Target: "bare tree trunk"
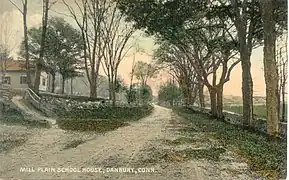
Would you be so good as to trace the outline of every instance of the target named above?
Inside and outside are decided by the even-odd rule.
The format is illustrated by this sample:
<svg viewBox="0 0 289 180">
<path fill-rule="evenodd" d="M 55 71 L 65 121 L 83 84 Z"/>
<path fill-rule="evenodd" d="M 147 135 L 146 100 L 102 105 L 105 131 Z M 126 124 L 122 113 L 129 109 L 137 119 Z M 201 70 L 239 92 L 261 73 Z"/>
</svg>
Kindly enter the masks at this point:
<svg viewBox="0 0 289 180">
<path fill-rule="evenodd" d="M 29 0 L 24 0 L 23 7 L 23 21 L 24 33 L 24 37 L 25 53 L 26 67 L 26 71 L 27 81 L 28 87 L 32 89 L 33 87 L 31 79 L 30 65 L 29 60 L 29 50 L 28 41 L 27 18 L 27 9 L 28 3 L 27 1 Z"/>
<path fill-rule="evenodd" d="M 283 122 L 286 121 L 286 107 L 285 92 L 285 84 L 283 84 L 282 89 L 282 120 Z"/>
<path fill-rule="evenodd" d="M 217 101 L 217 98 L 216 93 L 213 89 L 209 88 L 208 88 L 210 96 L 211 106 L 211 113 L 213 117 L 217 117 L 217 103 L 216 105 Z"/>
<path fill-rule="evenodd" d="M 112 100 L 112 85 L 111 78 L 109 75 L 108 79 L 109 91 L 109 100 Z"/>
<path fill-rule="evenodd" d="M 49 4 L 49 0 L 43 0 L 43 9 L 42 26 L 42 30 L 41 45 L 39 54 L 39 58 L 36 63 L 36 68 L 34 84 L 34 91 L 38 93 L 39 91 L 40 79 L 41 73 L 43 66 L 43 60 L 45 48 L 45 43 L 47 27 L 48 18 Z"/>
<path fill-rule="evenodd" d="M 247 47 L 245 47 L 245 42 L 241 43 L 240 44 L 241 48 L 240 59 L 241 57 L 242 75 L 242 88 L 243 108 L 243 125 L 246 127 L 251 126 L 253 119 L 253 83 L 251 73 L 251 69 L 250 54 Z M 246 39 L 242 39 L 241 42 L 244 41 L 246 41 Z"/>
<path fill-rule="evenodd" d="M 116 71 L 113 78 L 113 82 L 112 93 L 112 100 L 113 104 L 111 105 L 115 106 L 116 104 L 116 90 L 117 76 L 117 71 Z"/>
<path fill-rule="evenodd" d="M 217 93 L 217 118 L 219 119 L 223 119 L 223 87 L 219 87 L 221 88 L 218 88 Z"/>
<path fill-rule="evenodd" d="M 281 71 L 278 67 L 277 72 L 278 82 L 277 86 L 278 84 L 277 91 L 277 111 L 278 109 L 277 114 L 280 119 L 280 114 L 281 102 L 282 86 L 283 81 L 282 80 L 282 69 Z M 276 58 L 276 62 L 280 62 L 282 60 L 279 61 L 278 59 L 277 59 Z M 280 54 L 280 60 L 281 58 L 281 52 Z M 281 64 L 281 63 L 278 65 L 281 66 Z M 283 67 L 279 67 L 281 68 Z"/>
<path fill-rule="evenodd" d="M 237 13 L 239 14 L 235 19 L 234 23 L 236 27 L 237 31 L 237 35 L 239 40 L 240 48 L 239 47 L 240 56 L 242 71 L 242 89 L 243 111 L 243 127 L 247 127 L 252 125 L 253 117 L 253 83 L 251 73 L 251 64 L 250 60 L 252 49 L 253 33 L 254 25 L 252 19 L 249 24 L 247 19 L 244 17 L 248 17 L 245 12 L 240 13 L 241 10 L 239 10 L 237 1 L 232 1 L 233 3 L 234 8 L 238 11 Z M 243 2 L 245 7 L 246 6 L 248 5 Z M 249 25 L 248 31 L 247 33 L 247 28 Z"/>
<path fill-rule="evenodd" d="M 55 90 L 55 81 L 56 77 L 55 76 L 57 75 L 53 74 L 52 75 L 52 90 L 51 90 L 53 94 Z"/>
<path fill-rule="evenodd" d="M 194 86 L 192 92 L 192 101 L 191 103 L 193 106 L 196 101 L 196 98 L 198 94 L 199 89 L 197 88 L 199 87 Z"/>
<path fill-rule="evenodd" d="M 115 80 L 109 80 L 109 98 L 112 102 L 112 106 L 115 106 L 116 104 L 116 99 L 115 84 Z"/>
<path fill-rule="evenodd" d="M 274 39 L 274 30 L 275 26 L 273 18 L 273 11 L 272 7 L 273 5 L 273 1 L 271 0 L 263 0 L 262 3 L 262 15 L 264 31 L 264 69 L 266 88 L 266 96 L 267 118 L 267 133 L 272 136 L 278 136 L 278 114 L 277 105 L 278 101 L 277 94 L 277 82 L 278 84 L 277 69 L 276 62 L 274 56 L 274 44 L 275 46 Z"/>
<path fill-rule="evenodd" d="M 189 105 L 189 99 L 188 88 L 186 84 L 184 84 L 182 90 L 183 88 L 183 93 L 185 101 L 185 105 Z"/>
<path fill-rule="evenodd" d="M 201 82 L 198 83 L 198 88 L 199 102 L 199 106 L 202 108 L 206 107 L 205 106 L 204 94 L 203 90 L 204 88 L 204 84 Z"/>
<path fill-rule="evenodd" d="M 135 69 L 135 53 L 134 51 L 133 57 L 132 68 L 130 78 L 129 95 L 128 93 L 128 103 L 130 104 L 132 100 L 132 86 L 133 80 Z"/>
<path fill-rule="evenodd" d="M 97 96 L 96 89 L 96 84 L 95 83 L 91 83 L 90 86 L 90 97 L 96 97 Z"/>
<path fill-rule="evenodd" d="M 61 93 L 64 94 L 65 92 L 65 87 L 64 89 L 65 85 L 65 77 L 64 79 L 62 75 L 62 84 Z"/>
<path fill-rule="evenodd" d="M 72 92 L 70 92 L 72 96 L 73 94 L 73 78 L 71 78 L 70 87 L 70 91 Z"/>
<path fill-rule="evenodd" d="M 281 96 L 282 90 L 281 86 L 282 82 L 282 65 L 281 65 L 282 63 L 281 58 L 282 60 L 281 50 L 280 48 L 279 55 L 279 59 L 278 57 L 278 53 L 276 49 L 277 49 L 276 45 L 277 39 L 275 34 L 274 39 L 274 61 L 276 62 L 276 66 L 277 70 L 276 69 L 277 75 L 277 80 L 278 78 L 277 85 L 277 116 L 279 121 L 280 121 L 281 113 L 280 115 L 281 109 L 280 110 L 281 106 Z M 277 63 L 280 62 L 279 64 Z"/>
<path fill-rule="evenodd" d="M 215 90 L 211 87 L 207 87 L 209 91 L 211 102 L 211 113 L 213 117 L 217 117 L 217 94 Z M 213 75 L 212 84 L 214 88 L 216 85 L 216 80 L 217 76 L 216 72 L 217 70 L 214 65 Z M 213 60 L 215 65 L 215 58 Z"/>
<path fill-rule="evenodd" d="M 31 80 L 31 76 L 29 60 L 29 51 L 28 44 L 27 21 L 28 4 L 28 0 L 22 0 L 22 9 L 15 3 L 11 0 L 9 0 L 12 5 L 18 9 L 18 11 L 22 14 L 23 24 L 24 41 L 25 53 L 25 66 L 26 70 L 27 82 L 29 88 L 33 89 L 32 81 Z"/>
<path fill-rule="evenodd" d="M 112 105 L 115 106 L 116 104 L 116 95 L 115 88 L 115 84 L 113 84 L 112 89 Z"/>
<path fill-rule="evenodd" d="M 286 121 L 286 102 L 285 97 L 286 91 L 287 77 L 288 73 L 287 75 L 288 69 L 287 70 L 288 62 L 288 51 L 287 46 L 288 40 L 288 36 L 286 33 L 285 48 L 285 56 L 282 62 L 283 81 L 282 88 L 282 120 L 285 121 Z"/>
<path fill-rule="evenodd" d="M 188 104 L 191 105 L 192 105 L 193 101 L 192 100 L 192 93 L 191 88 L 188 82 L 187 84 L 187 88 L 188 100 Z"/>
</svg>

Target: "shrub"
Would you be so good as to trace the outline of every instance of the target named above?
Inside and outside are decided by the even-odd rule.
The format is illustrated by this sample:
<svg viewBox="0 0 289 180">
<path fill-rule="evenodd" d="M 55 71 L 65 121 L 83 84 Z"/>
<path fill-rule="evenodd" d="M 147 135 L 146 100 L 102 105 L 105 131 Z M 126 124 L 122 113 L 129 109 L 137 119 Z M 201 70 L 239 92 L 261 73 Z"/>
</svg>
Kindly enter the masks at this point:
<svg viewBox="0 0 289 180">
<path fill-rule="evenodd" d="M 69 118 L 66 118 L 62 119 L 58 119 L 57 122 L 58 126 L 62 129 L 69 130 L 90 131 L 94 131 L 102 133 L 105 132 L 112 130 L 114 130 L 120 127 L 127 125 L 127 123 L 119 120 L 110 120 L 106 119 L 102 120 L 90 119 L 77 119 Z"/>
<path fill-rule="evenodd" d="M 74 105 L 68 110 L 61 109 L 61 112 L 58 112 L 59 118 L 57 122 L 60 128 L 70 130 L 92 131 L 103 132 L 116 129 L 123 126 L 127 125 L 126 121 L 130 121 L 137 120 L 151 113 L 154 107 L 150 105 L 136 106 L 131 106 L 127 105 L 123 106 L 116 106 L 114 107 L 109 105 L 101 104 L 85 104 L 81 106 Z"/>
<path fill-rule="evenodd" d="M 168 83 L 162 86 L 161 87 L 158 93 L 158 98 L 159 102 L 164 102 L 168 103 L 172 106 L 177 102 L 179 102 L 182 98 L 182 92 L 180 88 L 174 84 L 170 83 Z"/>
<path fill-rule="evenodd" d="M 85 104 L 81 105 L 72 105 L 70 109 L 68 110 L 64 110 L 63 108 L 59 108 L 62 109 L 56 113 L 61 117 L 79 119 L 132 119 L 137 119 L 143 117 L 148 114 L 152 112 L 153 107 L 151 105 L 133 106 L 129 105 L 117 106 L 113 106 L 106 104 Z"/>
</svg>

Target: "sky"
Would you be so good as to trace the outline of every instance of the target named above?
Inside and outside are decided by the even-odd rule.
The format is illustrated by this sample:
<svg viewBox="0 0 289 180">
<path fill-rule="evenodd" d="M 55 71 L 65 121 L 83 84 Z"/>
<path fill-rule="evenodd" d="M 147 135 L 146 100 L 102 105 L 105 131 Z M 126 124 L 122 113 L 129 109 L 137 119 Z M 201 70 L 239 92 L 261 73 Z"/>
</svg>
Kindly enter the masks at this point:
<svg viewBox="0 0 289 180">
<path fill-rule="evenodd" d="M 22 40 L 23 36 L 23 32 L 22 17 L 16 8 L 12 6 L 9 0 L 0 0 L 0 40 L 4 38 L 8 31 L 10 36 L 6 36 L 6 41 L 8 41 L 11 48 L 12 53 L 15 57 L 18 51 L 18 45 Z M 251 65 L 251 70 L 254 86 L 253 90 L 255 96 L 265 96 L 265 88 L 263 68 L 263 50 L 261 46 L 253 51 L 251 59 L 252 67 Z M 231 77 L 229 82 L 225 84 L 224 91 L 224 95 L 242 96 L 241 86 L 242 78 L 241 79 L 242 73 L 241 66 L 240 64 L 235 67 L 231 74 Z M 28 15 L 28 27 L 38 26 L 41 22 L 42 14 L 42 7 L 41 0 L 29 0 Z M 136 61 L 142 61 L 151 62 L 153 57 L 146 55 L 151 54 L 154 48 L 154 40 L 149 37 L 141 37 L 138 42 L 139 46 L 144 49 L 148 54 L 144 54 L 138 53 L 135 55 Z M 131 52 L 121 63 L 119 69 L 119 73 L 122 77 L 128 84 L 129 81 L 129 75 L 131 71 L 133 56 Z M 53 6 L 52 11 L 50 11 L 50 16 L 61 16 L 69 22 L 75 26 L 75 22 L 72 19 L 62 14 L 68 14 L 68 11 L 62 3 L 58 3 Z M 167 80 L 167 76 L 159 76 L 155 79 L 149 80 L 148 84 L 152 87 L 154 94 L 157 94 L 158 89 L 162 83 L 163 83 Z M 14 0 L 14 2 L 18 4 L 22 0 Z M 66 0 L 69 2 L 73 3 L 73 0 Z"/>
</svg>

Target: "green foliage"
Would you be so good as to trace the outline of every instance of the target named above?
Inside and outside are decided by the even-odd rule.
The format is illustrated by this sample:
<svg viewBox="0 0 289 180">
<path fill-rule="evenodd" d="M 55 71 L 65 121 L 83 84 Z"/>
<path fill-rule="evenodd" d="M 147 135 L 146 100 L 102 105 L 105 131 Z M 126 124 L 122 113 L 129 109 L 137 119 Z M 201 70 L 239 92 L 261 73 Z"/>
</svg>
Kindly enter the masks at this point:
<svg viewBox="0 0 289 180">
<path fill-rule="evenodd" d="M 167 84 L 162 86 L 161 87 L 158 94 L 158 98 L 159 102 L 165 102 L 170 103 L 171 106 L 175 104 L 174 103 L 180 100 L 181 100 L 182 96 L 182 92 L 180 88 L 174 84 L 170 83 Z"/>
<path fill-rule="evenodd" d="M 70 108 L 69 110 L 65 111 L 63 108 L 57 107 L 56 112 L 60 117 L 76 119 L 128 119 L 138 119 L 148 114 L 152 111 L 153 107 L 151 105 L 133 106 L 113 106 L 106 104 L 99 105 L 95 104 L 91 105 L 76 105 Z"/>
<path fill-rule="evenodd" d="M 152 90 L 149 85 L 144 85 L 134 84 L 134 85 L 126 90 L 126 96 L 128 103 L 138 103 L 146 104 L 152 101 L 153 96 L 152 94 Z"/>
<path fill-rule="evenodd" d="M 137 100 L 137 89 L 132 87 L 131 87 L 127 89 L 126 92 L 126 98 L 129 104 L 130 103 L 135 103 Z"/>
<path fill-rule="evenodd" d="M 50 128 L 50 125 L 48 121 L 44 120 L 39 120 L 25 119 L 23 115 L 21 114 L 20 110 L 14 108 L 9 106 L 5 106 L 5 110 L 1 112 L 3 116 L 0 120 L 0 122 L 9 125 L 21 125 L 29 127 L 46 128 Z"/>
<path fill-rule="evenodd" d="M 5 152 L 9 152 L 8 151 L 13 149 L 14 148 L 18 147 L 25 143 L 27 140 L 28 139 L 23 139 L 23 137 L 19 137 L 18 139 L 4 139 L 2 140 L 1 138 L 0 143 L 0 151 L 1 153 Z"/>
<path fill-rule="evenodd" d="M 145 29 L 148 34 L 152 35 L 156 35 L 171 42 L 180 40 L 189 35 L 192 40 L 195 37 L 191 34 L 205 30 L 213 27 L 207 23 L 199 26 L 198 22 L 203 21 L 206 17 L 206 22 L 214 23 L 214 28 L 218 27 L 222 28 L 226 25 L 228 27 L 234 26 L 233 22 L 236 18 L 238 11 L 241 11 L 242 7 L 246 6 L 246 13 L 249 19 L 254 21 L 254 39 L 259 40 L 262 38 L 263 31 L 262 27 L 260 1 L 246 1 L 246 5 L 243 1 L 238 1 L 237 8 L 233 7 L 233 1 L 224 1 L 227 3 L 220 3 L 221 1 L 211 1 L 189 0 L 191 1 L 181 0 L 162 1 L 154 0 L 120 0 L 118 3 L 118 7 L 122 13 L 128 16 L 127 21 L 134 21 L 137 29 Z M 276 0 L 274 3 L 274 19 L 279 28 L 280 31 L 287 28 L 287 1 L 281 0 Z"/>
<path fill-rule="evenodd" d="M 127 89 L 127 88 L 125 84 L 123 79 L 119 78 L 118 77 L 115 83 L 115 92 L 118 92 L 116 93 L 121 92 L 128 90 Z"/>
<path fill-rule="evenodd" d="M 194 126 L 198 128 L 198 131 L 205 132 L 209 132 L 222 143 L 224 147 L 232 147 L 237 148 L 237 153 L 245 157 L 249 160 L 249 163 L 254 170 L 265 173 L 262 175 L 267 175 L 272 178 L 277 178 L 276 176 L 285 178 L 286 174 L 286 160 L 287 148 L 286 141 L 279 139 L 274 138 L 274 139 L 268 137 L 262 134 L 250 131 L 237 126 L 232 125 L 225 122 L 211 119 L 206 115 L 196 113 L 188 108 L 175 108 L 176 112 L 183 117 L 190 123 Z"/>
<path fill-rule="evenodd" d="M 47 33 L 45 41 L 44 56 L 44 62 L 42 62 L 44 68 L 48 73 L 53 74 L 59 72 L 65 80 L 66 79 L 71 78 L 77 76 L 76 67 L 78 65 L 81 58 L 81 54 L 83 49 L 81 41 L 82 41 L 79 31 L 75 29 L 68 23 L 64 19 L 56 17 L 50 19 L 47 29 Z M 29 44 L 29 51 L 31 60 L 38 61 L 40 49 L 41 39 L 42 27 L 34 27 L 28 30 Z M 24 41 L 22 41 L 19 55 L 23 58 L 25 57 Z"/>
<path fill-rule="evenodd" d="M 146 85 L 141 85 L 139 88 L 139 95 L 141 96 L 139 96 L 142 103 L 147 103 L 151 101 L 152 99 L 152 88 L 151 90 L 150 86 Z"/>
<path fill-rule="evenodd" d="M 151 113 L 153 109 L 152 105 L 134 106 L 121 106 L 99 105 L 88 105 L 84 107 L 79 105 L 73 107 L 66 111 L 64 108 L 57 108 L 57 113 L 60 118 L 56 120 L 60 128 L 68 130 L 93 131 L 100 132 L 104 132 L 116 129 L 123 126 L 127 125 L 129 123 L 126 121 L 134 121 L 144 117 Z"/>
<path fill-rule="evenodd" d="M 157 67 L 155 65 L 147 63 L 142 61 L 138 61 L 135 66 L 134 75 L 138 80 L 140 80 L 143 85 L 146 85 L 148 79 L 149 79 L 155 76 L 157 71 Z"/>
<path fill-rule="evenodd" d="M 112 120 L 104 119 L 106 120 L 88 119 L 77 119 L 69 118 L 65 118 L 63 119 L 58 119 L 57 122 L 58 126 L 62 129 L 68 130 L 83 131 L 93 131 L 97 132 L 102 133 L 109 131 L 114 130 L 120 127 L 127 125 L 127 123 L 123 121 L 119 120 Z M 75 144 L 68 144 L 66 148 L 72 148 L 70 147 L 74 145 L 78 145 L 77 143 Z"/>
</svg>

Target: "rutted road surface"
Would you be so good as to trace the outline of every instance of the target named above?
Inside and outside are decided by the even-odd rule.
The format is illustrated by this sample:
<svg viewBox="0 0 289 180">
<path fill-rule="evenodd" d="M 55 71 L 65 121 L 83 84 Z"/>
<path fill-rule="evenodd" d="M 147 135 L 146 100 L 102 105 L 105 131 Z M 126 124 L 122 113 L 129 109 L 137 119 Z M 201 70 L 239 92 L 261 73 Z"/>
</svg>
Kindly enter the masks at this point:
<svg viewBox="0 0 289 180">
<path fill-rule="evenodd" d="M 119 179 L 132 180 L 136 179 L 177 180 L 194 179 L 198 180 L 215 179 L 253 179 L 252 175 L 248 170 L 247 164 L 238 160 L 231 152 L 227 151 L 224 154 L 224 162 L 215 163 L 205 159 L 201 160 L 192 159 L 186 162 L 181 158 L 170 153 L 175 147 L 164 143 L 165 140 L 171 139 L 175 139 L 180 136 L 176 130 L 180 128 L 179 117 L 170 110 L 156 105 L 154 112 L 149 116 L 131 124 L 130 126 L 122 127 L 114 131 L 103 134 L 65 131 L 58 128 L 45 129 L 27 128 L 23 128 L 23 126 L 10 126 L 0 125 L 1 138 L 1 142 L 5 142 L 14 138 L 24 138 L 28 139 L 19 146 L 7 151 L 0 152 L 0 178 L 9 179 L 101 179 Z M 177 148 L 199 148 L 200 143 L 184 145 Z M 133 169 L 126 169 L 127 173 L 111 172 L 114 168 L 135 168 Z M 64 148 L 69 142 L 83 142 L 73 148 Z M 206 144 L 203 132 L 195 136 L 200 139 L 201 145 Z M 74 171 L 82 171 L 87 168 L 96 171 L 101 168 L 101 172 L 71 172 Z M 57 172 L 59 171 L 71 171 L 69 172 Z"/>
</svg>

